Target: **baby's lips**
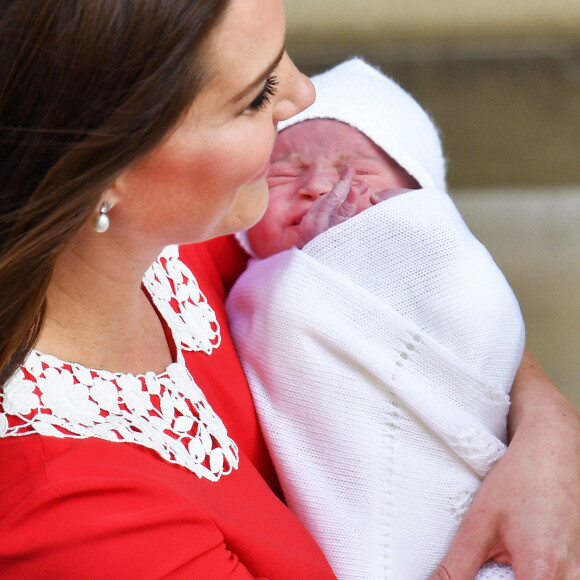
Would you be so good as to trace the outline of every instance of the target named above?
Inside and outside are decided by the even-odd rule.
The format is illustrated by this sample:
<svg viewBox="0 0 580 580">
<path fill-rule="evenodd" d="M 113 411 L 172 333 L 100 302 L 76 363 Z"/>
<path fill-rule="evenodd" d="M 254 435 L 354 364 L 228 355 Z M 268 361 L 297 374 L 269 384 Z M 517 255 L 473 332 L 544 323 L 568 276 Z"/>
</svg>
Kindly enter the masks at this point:
<svg viewBox="0 0 580 580">
<path fill-rule="evenodd" d="M 297 214 L 293 217 L 290 223 L 291 226 L 295 226 L 300 225 L 300 224 L 310 208 L 308 208 L 308 209 Z"/>
</svg>

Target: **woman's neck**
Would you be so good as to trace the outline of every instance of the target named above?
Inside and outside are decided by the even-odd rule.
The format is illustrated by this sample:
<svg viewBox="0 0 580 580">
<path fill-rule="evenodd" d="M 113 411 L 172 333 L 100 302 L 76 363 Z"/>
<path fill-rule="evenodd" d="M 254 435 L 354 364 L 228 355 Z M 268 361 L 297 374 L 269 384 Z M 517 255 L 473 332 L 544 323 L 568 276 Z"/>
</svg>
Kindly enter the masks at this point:
<svg viewBox="0 0 580 580">
<path fill-rule="evenodd" d="M 45 322 L 36 348 L 42 352 L 56 356 L 65 361 L 77 362 L 87 367 L 125 373 L 141 374 L 149 371 L 162 372 L 171 361 L 171 354 L 162 324 L 155 309 L 142 289 L 141 283 L 144 273 L 156 256 L 155 250 L 138 256 L 132 255 L 112 240 L 85 230 L 59 256 L 47 295 L 47 310 Z"/>
</svg>

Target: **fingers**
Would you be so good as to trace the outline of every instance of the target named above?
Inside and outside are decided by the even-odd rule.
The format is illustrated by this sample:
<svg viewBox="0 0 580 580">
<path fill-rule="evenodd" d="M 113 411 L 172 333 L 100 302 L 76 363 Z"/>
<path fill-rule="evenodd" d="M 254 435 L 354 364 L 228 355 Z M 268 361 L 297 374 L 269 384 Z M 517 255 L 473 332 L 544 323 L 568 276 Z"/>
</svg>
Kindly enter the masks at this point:
<svg viewBox="0 0 580 580">
<path fill-rule="evenodd" d="M 342 174 L 339 179 L 328 193 L 319 196 L 302 220 L 299 227 L 299 234 L 298 247 L 302 247 L 316 236 L 332 227 L 341 223 L 358 213 L 358 199 L 368 190 L 368 184 L 361 182 L 353 183 L 356 173 L 355 168 L 349 167 Z"/>
<path fill-rule="evenodd" d="M 534 550 L 528 543 L 528 549 L 514 556 L 513 568 L 517 578 L 522 578 L 526 580 L 580 580 L 580 554 L 577 549 L 577 542 L 570 538 L 566 541 L 556 541 Z"/>
<path fill-rule="evenodd" d="M 487 560 L 487 558 L 479 556 L 463 547 L 452 546 L 449 551 L 437 568 L 429 580 L 473 580 L 479 570 Z"/>
<path fill-rule="evenodd" d="M 411 189 L 405 188 L 392 188 L 394 189 L 389 189 L 379 192 L 373 193 L 370 197 L 370 201 L 372 205 L 374 205 L 398 195 L 412 191 Z"/>
<path fill-rule="evenodd" d="M 459 527 L 452 543 L 447 553 L 429 580 L 473 580 L 480 568 L 489 560 L 499 555 L 494 548 L 494 527 L 489 528 L 489 521 L 480 518 L 484 514 L 472 513 L 468 511 Z"/>
<path fill-rule="evenodd" d="M 356 214 L 356 200 L 360 194 L 360 185 L 352 183 L 356 173 L 354 169 L 349 166 L 343 173 L 338 181 L 328 193 L 319 197 L 313 204 L 307 215 L 303 218 L 302 225 L 304 230 L 308 232 L 309 239 Z"/>
<path fill-rule="evenodd" d="M 512 562 L 515 576 L 518 580 L 580 580 L 580 556 L 568 548 L 563 547 L 559 550 L 553 549 L 539 553 L 531 552 L 528 545 L 528 550 L 524 550 L 517 559 Z M 494 549 L 488 550 L 487 555 L 481 550 L 476 554 L 477 546 L 476 542 L 465 541 L 467 537 L 461 538 L 459 532 L 445 557 L 429 580 L 472 580 L 484 563 L 490 559 L 494 553 Z M 503 551 L 494 555 L 497 561 L 506 562 L 507 558 Z M 473 532 L 468 532 L 475 540 L 478 536 Z"/>
<path fill-rule="evenodd" d="M 352 185 L 343 201 L 336 207 L 334 212 L 329 217 L 329 226 L 331 227 L 343 222 L 357 214 L 358 208 L 358 200 L 361 195 L 365 194 L 369 186 L 365 183 L 360 182 Z"/>
<path fill-rule="evenodd" d="M 337 202 L 337 207 L 343 201 L 345 200 L 351 190 L 352 182 L 356 174 L 356 170 L 352 167 L 347 167 L 329 193 L 324 196 Z"/>
<path fill-rule="evenodd" d="M 565 553 L 560 556 L 553 553 L 542 555 L 535 555 L 530 554 L 518 561 L 514 561 L 514 570 L 517 578 L 523 578 L 527 580 L 570 580 L 579 578 L 580 571 L 576 569 L 576 576 L 573 573 L 569 574 L 565 571 Z"/>
</svg>

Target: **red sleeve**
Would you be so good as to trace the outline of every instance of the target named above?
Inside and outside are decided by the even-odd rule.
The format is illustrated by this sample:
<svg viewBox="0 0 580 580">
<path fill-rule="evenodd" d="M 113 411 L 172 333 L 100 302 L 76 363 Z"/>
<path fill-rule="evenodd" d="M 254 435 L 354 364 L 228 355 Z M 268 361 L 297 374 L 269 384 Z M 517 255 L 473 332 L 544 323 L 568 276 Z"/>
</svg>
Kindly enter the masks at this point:
<svg viewBox="0 0 580 580">
<path fill-rule="evenodd" d="M 280 486 L 263 435 L 259 426 L 249 387 L 229 332 L 229 326 L 224 303 L 227 294 L 224 284 L 233 283 L 235 272 L 242 267 L 242 262 L 236 257 L 238 252 L 243 252 L 236 241 L 231 235 L 207 242 L 180 247 L 180 257 L 193 272 L 210 305 L 214 310 L 221 329 L 221 345 L 209 357 L 203 352 L 184 352 L 187 366 L 198 384 L 203 386 L 204 393 L 213 408 L 223 420 L 236 443 L 245 452 L 275 493 L 282 498 Z"/>
<path fill-rule="evenodd" d="M 205 246 L 218 270 L 220 276 L 226 293 L 230 290 L 232 286 L 239 276 L 246 268 L 249 257 L 232 235 L 212 239 L 201 244 Z"/>
<path fill-rule="evenodd" d="M 141 580 L 165 578 L 178 579 L 211 578 L 217 580 L 245 580 L 254 578 L 227 548 L 222 534 L 200 506 L 195 508 L 176 492 L 139 478 L 110 478 L 84 476 L 50 483 L 36 491 L 16 507 L 1 523 L 0 565 L 3 579 L 42 578 L 59 578 L 59 570 L 66 570 L 66 577 L 89 579 L 117 578 Z"/>
</svg>

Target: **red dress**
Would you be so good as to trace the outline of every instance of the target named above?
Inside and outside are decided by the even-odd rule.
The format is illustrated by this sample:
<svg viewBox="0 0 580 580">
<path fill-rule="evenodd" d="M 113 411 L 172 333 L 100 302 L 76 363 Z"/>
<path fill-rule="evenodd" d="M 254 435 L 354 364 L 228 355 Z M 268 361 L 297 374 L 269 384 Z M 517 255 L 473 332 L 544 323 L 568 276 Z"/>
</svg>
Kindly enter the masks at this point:
<svg viewBox="0 0 580 580">
<path fill-rule="evenodd" d="M 200 289 L 216 315 L 221 334 L 219 347 L 176 347 L 192 379 L 192 416 L 183 407 L 187 398 L 176 391 L 168 377 L 171 367 L 179 378 L 184 371 L 176 363 L 156 378 L 151 372 L 138 378 L 104 374 L 60 361 L 53 370 L 51 357 L 40 355 L 29 371 L 22 371 L 17 387 L 7 390 L 0 413 L 0 535 L 0 578 L 102 579 L 106 578 L 141 579 L 177 578 L 214 579 L 267 578 L 271 580 L 324 579 L 335 578 L 321 551 L 301 524 L 269 488 L 264 478 L 275 488 L 276 481 L 241 368 L 229 336 L 223 305 L 224 292 L 220 276 L 205 245 L 182 249 L 180 257 L 194 273 Z M 26 423 L 36 413 L 47 413 L 47 409 L 30 411 L 40 399 L 38 388 L 56 377 L 64 381 L 58 391 L 41 390 L 44 407 L 49 400 L 54 414 Z M 152 434 L 143 425 L 144 417 L 168 428 Z M 148 416 L 141 408 L 145 391 L 153 403 Z M 194 420 L 197 427 L 185 432 L 183 425 Z M 204 390 L 196 400 L 196 384 Z M 92 384 L 89 390 L 83 386 L 84 378 Z M 44 382 L 35 383 L 34 371 Z M 119 417 L 116 424 L 104 418 Z M 121 416 L 134 418 L 129 425 Z M 144 389 L 149 384 L 154 396 Z"/>
</svg>

